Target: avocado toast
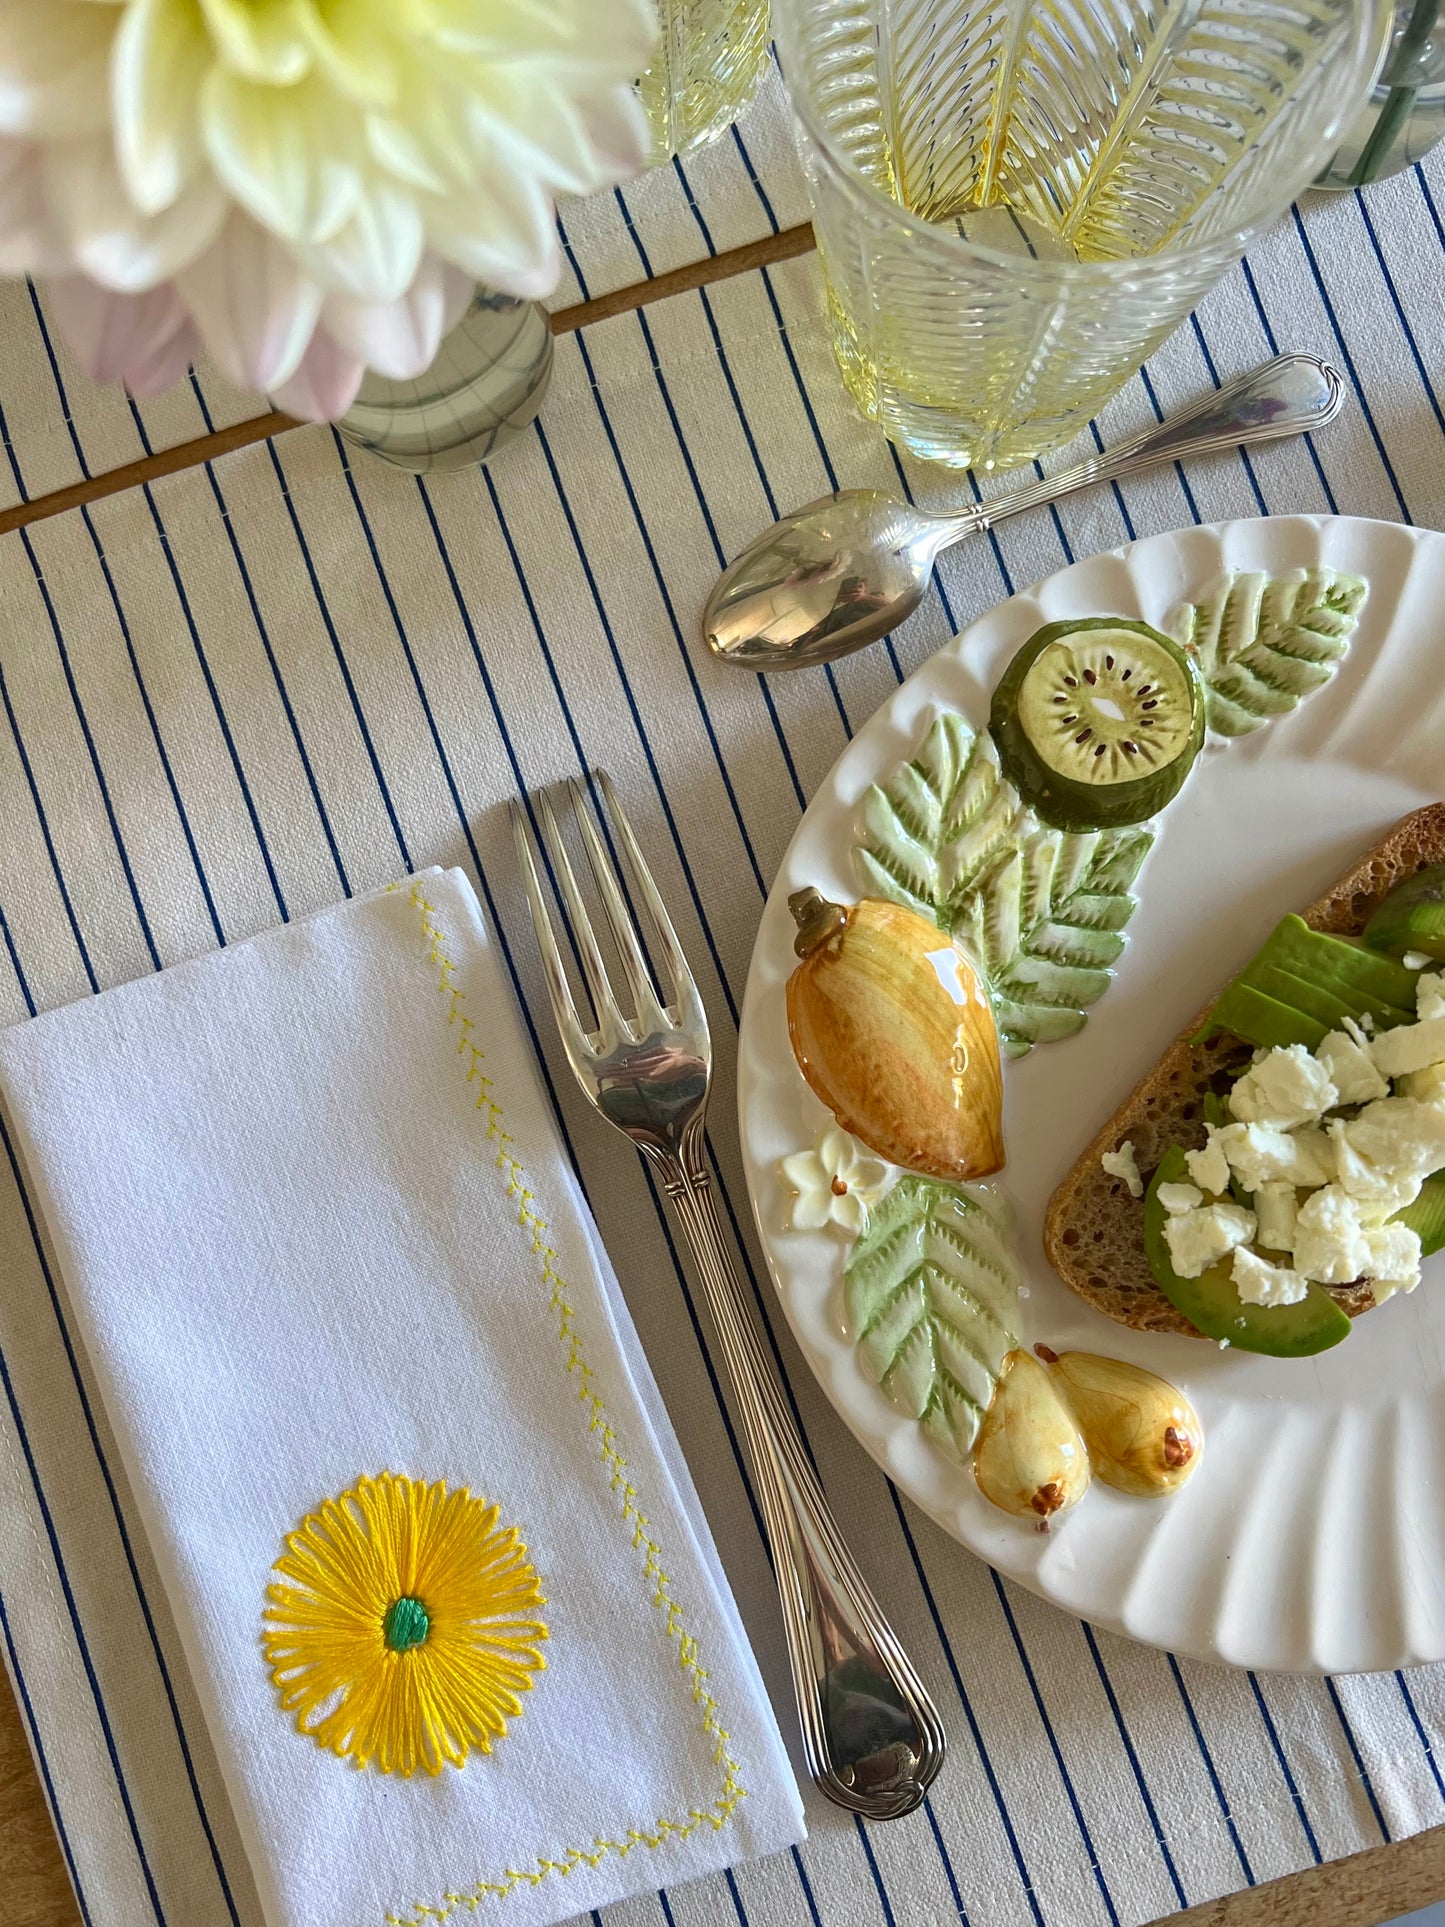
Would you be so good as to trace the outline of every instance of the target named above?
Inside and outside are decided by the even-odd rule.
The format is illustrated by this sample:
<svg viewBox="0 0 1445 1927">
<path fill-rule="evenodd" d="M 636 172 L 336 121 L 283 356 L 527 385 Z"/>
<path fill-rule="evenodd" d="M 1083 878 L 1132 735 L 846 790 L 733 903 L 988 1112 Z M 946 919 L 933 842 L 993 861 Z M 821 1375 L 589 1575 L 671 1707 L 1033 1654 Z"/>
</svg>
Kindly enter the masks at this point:
<svg viewBox="0 0 1445 1927">
<path fill-rule="evenodd" d="M 1204 1334 L 1161 1292 L 1146 1250 L 1143 1209 L 1122 1178 L 1107 1171 L 1100 1160 L 1131 1141 L 1140 1173 L 1147 1182 L 1171 1146 L 1197 1151 L 1207 1143 L 1206 1107 L 1215 1105 L 1252 1058 L 1252 1046 L 1221 1030 L 1198 1042 L 1217 1000 L 1194 1018 L 1098 1132 L 1052 1197 L 1044 1224 L 1045 1252 L 1068 1287 L 1108 1316 L 1133 1328 L 1199 1337 Z M 1310 929 L 1345 938 L 1358 937 L 1384 898 L 1397 886 L 1429 866 L 1445 862 L 1445 804 L 1433 804 L 1404 818 L 1332 888 L 1300 914 Z M 1329 1287 L 1332 1301 L 1351 1318 L 1372 1307 L 1376 1301 L 1369 1282 Z"/>
</svg>

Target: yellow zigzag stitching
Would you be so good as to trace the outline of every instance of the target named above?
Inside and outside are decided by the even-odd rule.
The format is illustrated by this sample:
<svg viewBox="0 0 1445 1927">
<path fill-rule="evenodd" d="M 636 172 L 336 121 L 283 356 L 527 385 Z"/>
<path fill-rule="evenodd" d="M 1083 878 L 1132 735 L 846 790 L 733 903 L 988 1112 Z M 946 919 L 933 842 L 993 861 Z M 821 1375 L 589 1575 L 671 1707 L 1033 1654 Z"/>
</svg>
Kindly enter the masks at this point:
<svg viewBox="0 0 1445 1927">
<path fill-rule="evenodd" d="M 587 1359 L 547 1229 L 503 1121 L 490 1078 L 483 1071 L 484 1054 L 472 1040 L 473 1020 L 461 1011 L 464 994 L 453 981 L 455 970 L 432 906 L 415 884 L 409 893 L 429 949 L 429 963 L 437 972 L 437 992 L 447 999 L 446 1022 L 458 1027 L 457 1054 L 464 1062 L 466 1082 L 477 1085 L 476 1108 L 485 1113 L 487 1137 L 496 1147 L 496 1167 L 503 1177 L 506 1194 L 516 1202 L 518 1224 L 528 1234 L 557 1318 L 557 1337 L 567 1350 L 566 1369 L 573 1376 L 613 1492 L 621 1495 L 620 1518 L 632 1527 L 631 1544 L 643 1554 L 643 1572 L 653 1588 L 650 1604 L 664 1615 L 667 1636 L 677 1642 L 678 1664 L 691 1680 L 693 1703 L 701 1708 L 703 1729 L 713 1741 L 713 1760 L 724 1771 L 720 1793 L 709 1808 L 690 1808 L 682 1819 L 659 1818 L 651 1831 L 631 1828 L 621 1840 L 597 1837 L 590 1849 L 568 1846 L 557 1859 L 539 1859 L 532 1869 L 507 1869 L 494 1880 L 479 1880 L 464 1892 L 447 1892 L 437 1904 L 416 1903 L 406 1915 L 387 1913 L 387 1927 L 421 1927 L 426 1921 L 446 1922 L 460 1907 L 475 1910 L 488 1896 L 504 1897 L 520 1886 L 534 1887 L 551 1874 L 567 1875 L 582 1864 L 595 1868 L 609 1853 L 624 1857 L 637 1846 L 658 1847 L 671 1837 L 685 1838 L 703 1823 L 720 1831 L 746 1793 L 728 1749 L 729 1734 L 720 1722 L 718 1704 L 706 1688 L 708 1675 L 700 1662 L 697 1641 L 686 1631 L 646 1515 L 641 1510 Z"/>
</svg>

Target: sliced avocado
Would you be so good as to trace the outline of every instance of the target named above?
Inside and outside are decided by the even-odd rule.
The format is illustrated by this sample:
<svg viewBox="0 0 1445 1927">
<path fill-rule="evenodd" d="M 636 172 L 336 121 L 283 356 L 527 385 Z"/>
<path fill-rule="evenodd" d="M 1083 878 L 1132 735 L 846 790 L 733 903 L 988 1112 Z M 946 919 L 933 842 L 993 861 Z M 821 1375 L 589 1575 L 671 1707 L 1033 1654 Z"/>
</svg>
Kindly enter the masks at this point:
<svg viewBox="0 0 1445 1927">
<path fill-rule="evenodd" d="M 1305 1299 L 1287 1306 L 1264 1307 L 1245 1304 L 1239 1297 L 1231 1278 L 1231 1260 L 1223 1260 L 1195 1279 L 1182 1279 L 1173 1270 L 1164 1231 L 1167 1215 L 1157 1196 L 1160 1183 L 1188 1181 L 1184 1149 L 1172 1145 L 1164 1154 L 1150 1184 L 1144 1206 L 1144 1242 L 1151 1269 L 1160 1291 L 1203 1335 L 1216 1341 L 1225 1340 L 1236 1349 L 1280 1357 L 1308 1356 L 1332 1347 L 1349 1335 L 1351 1321 L 1325 1289 L 1312 1283 Z"/>
<path fill-rule="evenodd" d="M 1293 914 L 1283 919 L 1248 965 L 1224 991 L 1194 1041 L 1200 1043 L 1221 1029 L 1258 1046 L 1270 1047 L 1299 1042 L 1314 1050 L 1329 1031 L 1341 1028 L 1346 1017 L 1359 1021 L 1368 1016 L 1379 1030 L 1414 1021 L 1416 974 L 1394 959 L 1342 938 L 1313 930 Z"/>
<path fill-rule="evenodd" d="M 1242 976 L 1228 987 L 1212 1010 L 1205 1026 L 1191 1041 L 1200 1044 L 1216 1031 L 1226 1031 L 1258 1047 L 1273 1048 L 1301 1043 L 1313 1051 L 1328 1032 L 1328 1027 L 1288 1004 L 1269 996 L 1245 981 Z"/>
<path fill-rule="evenodd" d="M 1430 865 L 1393 887 L 1364 926 L 1364 941 L 1374 948 L 1397 957 L 1411 951 L 1421 952 L 1436 960 L 1445 960 L 1445 863 Z"/>
<path fill-rule="evenodd" d="M 1413 1000 L 1410 1012 L 1396 1012 L 1393 1005 L 1383 1005 L 1390 1014 L 1388 1023 L 1381 1015 L 1381 1000 L 1372 997 L 1357 985 L 1323 973 L 1315 977 L 1305 976 L 1303 966 L 1287 967 L 1269 961 L 1258 964 L 1256 987 L 1274 1000 L 1283 1002 L 1330 1029 L 1339 1028 L 1343 1014 L 1347 1014 L 1357 1022 L 1368 1012 L 1380 1030 L 1413 1017 Z"/>
<path fill-rule="evenodd" d="M 1418 1196 L 1412 1204 L 1398 1213 L 1393 1221 L 1403 1224 L 1416 1231 L 1420 1238 L 1422 1256 L 1428 1256 L 1445 1247 L 1445 1172 L 1440 1172 L 1426 1179 Z"/>
</svg>

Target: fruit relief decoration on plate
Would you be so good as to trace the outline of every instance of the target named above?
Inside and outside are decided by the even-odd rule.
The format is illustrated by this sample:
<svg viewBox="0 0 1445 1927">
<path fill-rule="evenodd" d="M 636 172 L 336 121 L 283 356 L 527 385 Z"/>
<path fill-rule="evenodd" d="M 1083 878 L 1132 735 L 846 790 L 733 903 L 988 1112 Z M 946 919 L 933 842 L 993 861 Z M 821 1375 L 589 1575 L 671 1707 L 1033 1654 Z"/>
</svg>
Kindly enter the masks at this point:
<svg viewBox="0 0 1445 1927">
<path fill-rule="evenodd" d="M 1008 1206 L 997 1191 L 985 1185 L 955 1186 L 911 1175 L 902 1177 L 874 1209 L 847 1258 L 844 1273 L 844 1316 L 866 1369 L 897 1407 L 915 1420 L 950 1459 L 966 1462 L 993 1399 L 1005 1361 L 1020 1343 L 1020 1272 L 1012 1250 Z"/>
<path fill-rule="evenodd" d="M 1138 900 L 1131 889 L 1155 839 L 1153 821 L 1185 786 L 1208 733 L 1241 736 L 1288 712 L 1334 676 L 1367 595 L 1363 580 L 1317 569 L 1283 577 L 1228 574 L 1156 627 L 1130 617 L 1100 616 L 1045 624 L 1015 654 L 992 697 L 986 732 L 951 710 L 937 716 L 915 756 L 864 796 L 853 858 L 865 893 L 858 903 L 832 903 L 811 887 L 790 896 L 798 961 L 786 987 L 788 1034 L 800 1071 L 836 1122 L 780 1166 L 798 1232 L 838 1228 L 851 1242 L 843 1277 L 846 1324 L 865 1370 L 943 1453 L 973 1467 L 982 1494 L 1004 1511 L 1044 1526 L 1079 1500 L 1093 1478 L 1139 1496 L 1168 1496 L 1193 1472 L 1202 1444 L 1198 1419 L 1178 1388 L 1122 1360 L 1022 1346 L 1019 1277 L 1004 1199 L 983 1181 L 1003 1168 L 1002 1061 L 1078 1031 L 1112 979 Z M 1195 1244 L 1205 1257 L 1179 1297 L 1205 1304 L 1223 1259 L 1257 1234 L 1258 1217 L 1211 1134 L 1208 1150 L 1225 1172 L 1207 1206 L 1181 1150 L 1156 1170 L 1146 1206 L 1146 1243 L 1158 1269 L 1189 1270 Z M 1317 1349 L 1345 1314 L 1301 1280 L 1298 1349 Z M 1143 1195 L 1130 1145 L 1110 1150 L 1108 1167 Z M 1292 1288 L 1257 1251 L 1246 1254 L 1276 1299 Z M 1390 1265 L 1404 1261 L 1404 1237 L 1391 1228 Z"/>
<path fill-rule="evenodd" d="M 937 718 L 916 757 L 863 798 L 855 860 L 864 888 L 913 908 L 965 942 L 983 969 L 998 1021 L 1002 1051 L 1011 1058 L 1082 1029 L 1088 1008 L 1106 991 L 1137 901 L 1130 888 L 1154 840 L 1149 827 L 1070 834 L 1042 824 L 1003 774 L 993 739 L 951 711 Z"/>
<path fill-rule="evenodd" d="M 991 1005 L 963 944 L 909 906 L 876 899 L 838 906 L 810 888 L 791 897 L 798 960 L 786 990 L 790 1042 L 807 1082 L 835 1117 L 811 1146 L 779 1161 L 794 1231 L 840 1231 L 851 1241 L 842 1277 L 846 1323 L 865 1370 L 948 1458 L 973 1465 L 981 1492 L 999 1508 L 1043 1526 L 1078 1501 L 1094 1475 L 1127 1491 L 1164 1497 L 1187 1477 L 1199 1450 L 1198 1421 L 1177 1389 L 1118 1361 L 1044 1351 L 1048 1372 L 1020 1347 L 1020 1277 L 1005 1199 L 980 1179 L 1002 1167 L 1000 1052 Z"/>
<path fill-rule="evenodd" d="M 1015 654 L 993 696 L 986 734 L 952 710 L 939 714 L 915 756 L 862 799 L 854 858 L 865 891 L 906 905 L 962 938 L 984 975 L 1007 1058 L 1076 1033 L 1111 982 L 1138 900 L 1131 889 L 1156 836 L 1151 820 L 1180 792 L 1210 729 L 1225 738 L 1248 733 L 1291 711 L 1331 679 L 1348 648 L 1368 591 L 1363 578 L 1317 569 L 1274 577 L 1236 572 L 1219 577 L 1198 602 L 1182 602 L 1158 630 L 1137 620 L 1106 616 L 1045 625 Z"/>
<path fill-rule="evenodd" d="M 811 1150 L 784 1157 L 778 1169 L 792 1197 L 790 1224 L 801 1232 L 838 1228 L 852 1242 L 844 1263 L 844 1316 L 865 1368 L 897 1408 L 913 1419 L 952 1462 L 971 1466 L 981 1494 L 994 1506 L 1042 1530 L 1081 1500 L 1093 1479 L 1136 1497 L 1168 1498 L 1193 1474 L 1204 1439 L 1190 1400 L 1175 1386 L 1143 1368 L 1099 1354 L 1022 1348 L 1019 1267 L 1012 1247 L 1010 1211 L 991 1184 L 952 1184 L 887 1167 L 836 1126 L 827 1126 Z"/>
<path fill-rule="evenodd" d="M 1207 714 L 1209 729 L 1227 737 L 1253 733 L 1274 718 L 1293 711 L 1304 698 L 1329 682 L 1346 653 L 1368 593 L 1365 579 L 1322 568 L 1273 577 L 1255 571 L 1221 575 L 1197 603 L 1182 603 L 1167 617 L 1165 628 L 1193 655 L 1208 691 Z"/>
</svg>

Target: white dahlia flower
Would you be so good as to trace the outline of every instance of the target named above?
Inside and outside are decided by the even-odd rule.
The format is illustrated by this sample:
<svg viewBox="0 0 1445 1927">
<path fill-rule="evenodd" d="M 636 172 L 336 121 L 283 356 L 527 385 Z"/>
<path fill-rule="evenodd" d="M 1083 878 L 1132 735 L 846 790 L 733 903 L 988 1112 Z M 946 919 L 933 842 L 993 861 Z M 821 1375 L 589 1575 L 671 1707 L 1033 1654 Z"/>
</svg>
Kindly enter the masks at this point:
<svg viewBox="0 0 1445 1927">
<path fill-rule="evenodd" d="M 202 344 L 229 379 L 316 419 L 345 411 L 367 366 L 401 380 L 425 369 L 477 280 L 525 298 L 548 293 L 560 272 L 552 197 L 596 191 L 635 171 L 646 157 L 647 132 L 630 84 L 649 61 L 657 21 L 651 0 L 0 0 L 0 273 L 49 276 L 61 325 L 90 374 L 151 394 L 179 377 Z"/>
</svg>

